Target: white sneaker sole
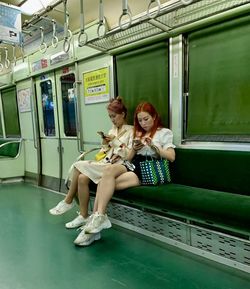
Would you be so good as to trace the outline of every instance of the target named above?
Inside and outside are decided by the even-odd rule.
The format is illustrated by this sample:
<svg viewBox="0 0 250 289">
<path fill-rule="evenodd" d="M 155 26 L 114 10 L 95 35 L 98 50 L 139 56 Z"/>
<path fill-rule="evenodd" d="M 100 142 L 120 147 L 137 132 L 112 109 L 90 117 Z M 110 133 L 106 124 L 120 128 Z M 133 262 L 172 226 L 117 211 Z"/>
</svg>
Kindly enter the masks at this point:
<svg viewBox="0 0 250 289">
<path fill-rule="evenodd" d="M 88 246 L 94 242 L 100 240 L 101 238 L 101 237 L 100 233 L 96 233 L 98 234 L 94 234 L 93 238 L 91 238 L 87 241 L 81 242 L 75 242 L 74 240 L 74 244 L 78 246 Z M 87 233 L 86 235 L 88 235 Z"/>
<path fill-rule="evenodd" d="M 87 228 L 86 226 L 85 232 L 89 234 L 95 234 L 100 232 L 104 229 L 108 229 L 112 227 L 112 225 L 110 221 L 108 220 L 109 221 L 102 224 L 97 228 Z"/>
</svg>

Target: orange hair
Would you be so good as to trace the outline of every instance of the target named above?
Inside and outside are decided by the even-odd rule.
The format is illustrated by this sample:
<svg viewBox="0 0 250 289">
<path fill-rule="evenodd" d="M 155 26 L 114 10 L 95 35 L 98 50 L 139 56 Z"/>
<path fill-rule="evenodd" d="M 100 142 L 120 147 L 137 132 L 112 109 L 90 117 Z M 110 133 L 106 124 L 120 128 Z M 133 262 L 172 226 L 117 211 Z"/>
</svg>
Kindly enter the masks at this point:
<svg viewBox="0 0 250 289">
<path fill-rule="evenodd" d="M 146 132 L 140 125 L 138 119 L 138 113 L 142 112 L 146 112 L 151 115 L 152 118 L 153 116 L 154 122 L 152 129 L 151 127 L 150 137 L 153 137 L 158 128 L 163 127 L 163 125 L 160 117 L 158 113 L 152 104 L 148 102 L 141 102 L 137 107 L 134 114 L 134 137 L 139 133 L 141 136 L 142 138 L 146 133 Z"/>
<path fill-rule="evenodd" d="M 118 114 L 122 114 L 124 112 L 125 114 L 125 118 L 127 114 L 127 109 L 123 103 L 122 98 L 119 96 L 118 95 L 115 99 L 111 99 L 108 105 L 107 104 L 107 109 L 112 111 Z"/>
</svg>

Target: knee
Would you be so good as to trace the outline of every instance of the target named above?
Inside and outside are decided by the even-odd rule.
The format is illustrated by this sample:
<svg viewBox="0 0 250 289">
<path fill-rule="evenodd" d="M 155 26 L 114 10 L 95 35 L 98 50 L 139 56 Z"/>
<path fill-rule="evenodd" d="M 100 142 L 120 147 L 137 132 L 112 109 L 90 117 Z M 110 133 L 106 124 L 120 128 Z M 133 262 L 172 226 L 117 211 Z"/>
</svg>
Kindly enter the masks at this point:
<svg viewBox="0 0 250 289">
<path fill-rule="evenodd" d="M 105 167 L 105 168 L 103 172 L 103 176 L 101 177 L 115 177 L 115 166 L 113 165 L 112 165 Z"/>
<path fill-rule="evenodd" d="M 83 174 L 80 174 L 78 177 L 78 185 L 88 185 L 89 183 L 89 178 Z"/>
</svg>

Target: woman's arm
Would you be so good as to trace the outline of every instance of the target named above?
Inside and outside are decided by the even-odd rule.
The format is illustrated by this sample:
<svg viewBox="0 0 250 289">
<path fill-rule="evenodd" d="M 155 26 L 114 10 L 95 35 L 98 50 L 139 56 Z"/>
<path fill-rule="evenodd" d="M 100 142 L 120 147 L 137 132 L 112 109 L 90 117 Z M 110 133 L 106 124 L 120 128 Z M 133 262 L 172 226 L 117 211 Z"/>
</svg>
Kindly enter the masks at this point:
<svg viewBox="0 0 250 289">
<path fill-rule="evenodd" d="M 158 147 L 154 145 L 151 145 L 151 148 L 156 151 L 157 154 L 159 154 L 159 156 L 168 160 L 172 162 L 175 160 L 175 152 L 174 148 L 170 147 L 167 149 L 163 149 Z"/>
<path fill-rule="evenodd" d="M 132 161 L 132 160 L 136 154 L 136 152 L 133 147 L 129 152 L 127 158 L 128 161 Z"/>
</svg>

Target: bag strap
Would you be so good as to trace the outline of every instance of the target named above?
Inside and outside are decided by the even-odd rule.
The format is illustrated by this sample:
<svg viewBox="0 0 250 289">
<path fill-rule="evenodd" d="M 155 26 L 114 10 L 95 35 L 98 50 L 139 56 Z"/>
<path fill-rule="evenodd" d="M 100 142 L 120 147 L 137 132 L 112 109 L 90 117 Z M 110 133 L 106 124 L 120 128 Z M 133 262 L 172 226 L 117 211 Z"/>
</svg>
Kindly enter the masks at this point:
<svg viewBox="0 0 250 289">
<path fill-rule="evenodd" d="M 86 155 L 96 150 L 100 150 L 102 148 L 98 147 L 94 147 L 96 148 L 93 148 L 89 150 L 84 152 L 79 156 L 77 157 L 76 161 L 82 160 Z"/>
<path fill-rule="evenodd" d="M 125 128 L 123 131 L 119 133 L 119 134 L 115 137 L 119 139 L 119 137 L 120 137 L 126 133 L 127 131 Z"/>
</svg>

